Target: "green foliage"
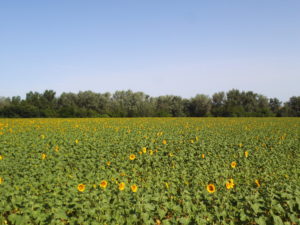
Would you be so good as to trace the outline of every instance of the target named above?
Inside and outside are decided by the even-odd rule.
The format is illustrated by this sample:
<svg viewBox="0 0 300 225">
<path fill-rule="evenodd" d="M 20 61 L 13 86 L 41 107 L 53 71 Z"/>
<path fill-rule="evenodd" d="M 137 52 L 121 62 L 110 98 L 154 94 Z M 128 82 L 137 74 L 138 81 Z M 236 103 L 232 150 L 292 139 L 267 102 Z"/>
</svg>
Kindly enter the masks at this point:
<svg viewBox="0 0 300 225">
<path fill-rule="evenodd" d="M 63 93 L 56 99 L 54 90 L 47 90 L 41 94 L 37 92 L 30 92 L 26 94 L 26 99 L 22 100 L 19 96 L 8 98 L 0 97 L 0 117 L 15 118 L 30 118 L 39 117 L 50 118 L 59 117 L 64 118 L 81 117 L 103 117 L 104 115 L 108 117 L 205 117 L 209 116 L 224 117 L 253 117 L 282 116 L 300 116 L 300 97 L 293 97 L 282 106 L 281 102 L 275 98 L 268 99 L 264 96 L 250 91 L 246 92 L 233 89 L 226 93 L 222 92 L 213 94 L 212 98 L 206 95 L 198 94 L 194 97 L 189 99 L 184 99 L 179 96 L 170 95 L 155 97 L 151 97 L 142 92 L 122 91 L 117 91 L 113 94 L 107 93 L 101 94 L 90 91 L 86 91 L 77 93 Z"/>
<path fill-rule="evenodd" d="M 300 169 L 299 136 L 300 122 L 299 118 L 182 118 L 156 118 L 122 119 L 99 118 L 95 119 L 0 119 L 0 224 L 250 224 L 298 224 L 300 212 Z M 215 192 L 209 193 L 207 189 L 208 184 L 214 184 Z M 125 190 L 119 190 L 120 182 L 125 182 Z M 231 178 L 234 185 L 228 189 L 227 183 Z M 138 188 L 135 193 L 130 189 L 134 183 Z M 107 183 L 106 188 L 99 186 L 104 179 Z M 79 183 L 86 186 L 83 190 L 78 188 Z M 234 169 L 230 163 L 237 162 Z M 131 153 L 135 155 L 134 159 L 130 160 Z"/>
</svg>

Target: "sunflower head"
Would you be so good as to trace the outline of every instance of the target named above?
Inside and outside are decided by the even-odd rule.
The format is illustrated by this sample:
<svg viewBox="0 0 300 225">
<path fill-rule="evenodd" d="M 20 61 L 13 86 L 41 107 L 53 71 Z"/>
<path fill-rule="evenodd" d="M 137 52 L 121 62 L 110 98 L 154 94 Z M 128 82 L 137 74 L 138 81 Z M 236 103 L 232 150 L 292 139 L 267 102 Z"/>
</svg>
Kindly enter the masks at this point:
<svg viewBox="0 0 300 225">
<path fill-rule="evenodd" d="M 210 193 L 214 193 L 216 189 L 214 184 L 208 184 L 206 189 L 208 189 L 206 190 Z"/>
<path fill-rule="evenodd" d="M 131 154 L 129 157 L 130 160 L 134 160 L 136 158 L 135 154 Z"/>
<path fill-rule="evenodd" d="M 83 192 L 85 189 L 85 185 L 83 184 L 79 184 L 77 187 L 78 191 Z"/>
<path fill-rule="evenodd" d="M 237 164 L 234 160 L 232 163 L 231 161 L 231 167 L 234 168 L 238 165 Z"/>
<path fill-rule="evenodd" d="M 47 155 L 46 157 L 46 154 L 43 153 L 41 157 L 43 161 L 45 158 L 46 160 Z"/>
<path fill-rule="evenodd" d="M 256 178 L 255 182 L 258 188 L 259 187 L 261 186 L 259 180 L 257 179 Z"/>
<path fill-rule="evenodd" d="M 233 179 L 229 179 L 226 183 L 226 187 L 228 190 L 234 188 L 235 184 L 234 185 L 234 180 Z"/>
<path fill-rule="evenodd" d="M 131 187 L 132 192 L 137 192 L 137 188 L 138 189 L 137 185 L 133 184 Z"/>
<path fill-rule="evenodd" d="M 104 189 L 107 187 L 108 182 L 106 180 L 103 180 L 102 182 L 101 180 L 100 187 Z"/>
<path fill-rule="evenodd" d="M 122 181 L 119 185 L 119 190 L 122 191 L 125 189 L 125 183 L 123 182 Z"/>
<path fill-rule="evenodd" d="M 246 158 L 249 156 L 249 152 L 247 151 L 245 151 L 244 154 Z"/>
<path fill-rule="evenodd" d="M 145 147 L 143 147 L 142 150 L 143 153 L 146 153 L 147 152 L 147 148 Z"/>
<path fill-rule="evenodd" d="M 166 145 L 164 144 L 167 144 L 167 142 L 168 141 L 164 140 L 163 139 L 162 144 Z"/>
<path fill-rule="evenodd" d="M 205 154 L 203 154 L 201 156 L 203 160 L 205 158 Z"/>
</svg>

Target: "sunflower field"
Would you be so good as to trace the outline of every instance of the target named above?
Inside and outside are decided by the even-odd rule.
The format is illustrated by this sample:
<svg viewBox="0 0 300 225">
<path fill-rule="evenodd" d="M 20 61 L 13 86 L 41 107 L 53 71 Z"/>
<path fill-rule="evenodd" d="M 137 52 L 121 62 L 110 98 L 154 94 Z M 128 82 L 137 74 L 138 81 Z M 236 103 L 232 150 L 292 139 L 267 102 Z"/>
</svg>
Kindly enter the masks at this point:
<svg viewBox="0 0 300 225">
<path fill-rule="evenodd" d="M 99 224 L 217 224 L 300 224 L 300 118 L 294 118 L 121 118 L 96 118 L 94 119 L 0 119 L 0 224 L 90 224 L 94 225 Z"/>
</svg>

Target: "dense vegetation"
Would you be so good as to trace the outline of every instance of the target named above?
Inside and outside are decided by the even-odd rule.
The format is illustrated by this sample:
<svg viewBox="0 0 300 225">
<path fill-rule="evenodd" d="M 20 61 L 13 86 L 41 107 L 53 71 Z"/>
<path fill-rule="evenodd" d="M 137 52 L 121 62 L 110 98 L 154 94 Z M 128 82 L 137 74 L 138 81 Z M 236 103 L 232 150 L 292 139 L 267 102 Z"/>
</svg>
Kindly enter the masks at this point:
<svg viewBox="0 0 300 225">
<path fill-rule="evenodd" d="M 90 118 L 88 119 L 0 119 L 0 224 L 60 224 L 64 225 L 117 224 L 154 224 L 158 225 L 181 224 L 230 224 L 267 225 L 300 224 L 300 163 L 299 140 L 300 118 L 294 118 L 117 118 Z"/>
<path fill-rule="evenodd" d="M 142 92 L 122 91 L 117 91 L 113 94 L 107 93 L 101 94 L 90 91 L 80 92 L 78 94 L 72 93 L 62 93 L 58 98 L 53 90 L 45 90 L 44 93 L 32 92 L 27 93 L 26 98 L 22 100 L 20 97 L 4 98 L 0 98 L 0 117 L 7 117 L 16 118 L 21 117 L 25 118 L 40 117 L 183 117 L 187 116 L 192 117 L 215 116 L 219 117 L 266 116 L 300 116 L 300 97 L 291 97 L 289 101 L 283 104 L 276 98 L 269 99 L 262 95 L 249 91 L 247 92 L 234 89 L 226 93 L 222 92 L 216 93 L 211 97 L 204 95 L 197 95 L 190 99 L 185 99 L 178 96 L 171 95 L 155 97 L 151 97 Z"/>
</svg>

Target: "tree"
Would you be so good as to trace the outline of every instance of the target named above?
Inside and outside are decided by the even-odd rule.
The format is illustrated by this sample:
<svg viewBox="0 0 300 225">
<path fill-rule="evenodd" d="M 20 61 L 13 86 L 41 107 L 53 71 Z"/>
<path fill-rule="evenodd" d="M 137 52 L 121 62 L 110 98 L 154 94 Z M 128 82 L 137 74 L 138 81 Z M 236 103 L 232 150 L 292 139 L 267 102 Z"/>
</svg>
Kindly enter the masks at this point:
<svg viewBox="0 0 300 225">
<path fill-rule="evenodd" d="M 269 99 L 263 95 L 255 93 L 251 91 L 240 91 L 237 89 L 232 89 L 226 93 L 220 92 L 213 94 L 212 98 L 206 95 L 198 95 L 189 99 L 184 99 L 179 96 L 171 95 L 152 97 L 142 92 L 134 92 L 130 90 L 124 91 L 116 91 L 113 95 L 109 93 L 97 93 L 90 91 L 81 91 L 78 93 L 63 93 L 57 98 L 54 90 L 46 90 L 42 93 L 29 91 L 24 100 L 19 96 L 15 96 L 11 98 L 0 97 L 0 116 L 3 117 L 111 117 L 142 117 L 151 116 L 168 117 L 191 116 L 272 116 L 300 116 L 299 107 L 300 97 L 293 96 L 282 107 L 282 103 L 276 98 Z"/>
<path fill-rule="evenodd" d="M 210 100 L 209 96 L 201 94 L 197 94 L 194 98 L 191 99 L 190 106 L 190 115 L 193 116 L 199 117 L 204 116 L 208 116 L 211 108 L 212 103 L 211 102 L 211 98 Z"/>
<path fill-rule="evenodd" d="M 225 115 L 228 116 L 242 116 L 245 114 L 245 110 L 243 106 L 241 95 L 240 91 L 236 89 L 232 89 L 226 93 L 227 99 L 226 97 L 225 108 Z"/>
<path fill-rule="evenodd" d="M 289 99 L 290 100 L 286 103 L 287 113 L 288 111 L 288 116 L 294 116 L 299 117 L 300 115 L 300 96 L 296 97 L 297 96 L 294 96 Z"/>
<path fill-rule="evenodd" d="M 272 115 L 271 112 L 270 107 L 269 109 L 269 104 L 268 100 L 265 96 L 261 95 L 258 95 L 257 101 L 258 103 L 258 108 L 256 116 L 268 116 Z"/>
<path fill-rule="evenodd" d="M 211 109 L 212 115 L 217 116 L 224 116 L 225 114 L 225 108 L 226 96 L 224 92 L 220 92 L 213 94 L 212 99 L 212 107 Z"/>
<path fill-rule="evenodd" d="M 272 112 L 275 116 L 281 116 L 281 114 L 282 102 L 281 102 L 276 98 L 270 98 L 269 101 L 269 107 Z"/>
<path fill-rule="evenodd" d="M 0 109 L 4 108 L 5 107 L 10 105 L 11 103 L 9 98 L 1 97 L 0 98 Z"/>
</svg>

